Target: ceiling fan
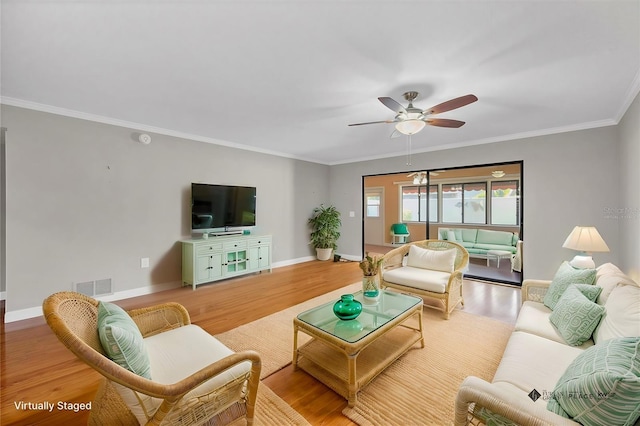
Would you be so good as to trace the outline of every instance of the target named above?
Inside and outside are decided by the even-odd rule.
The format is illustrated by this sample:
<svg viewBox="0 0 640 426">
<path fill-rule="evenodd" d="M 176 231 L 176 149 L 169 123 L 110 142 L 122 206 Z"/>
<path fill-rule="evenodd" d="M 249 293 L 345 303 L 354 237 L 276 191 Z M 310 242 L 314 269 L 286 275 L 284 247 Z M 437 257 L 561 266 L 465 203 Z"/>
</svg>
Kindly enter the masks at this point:
<svg viewBox="0 0 640 426">
<path fill-rule="evenodd" d="M 415 172 L 411 173 L 406 177 L 413 177 L 413 184 L 426 184 L 427 182 L 427 171 L 421 171 L 419 172 Z M 428 174 L 428 175 L 434 177 L 439 175 L 441 173 L 437 172 L 431 171 Z"/>
<path fill-rule="evenodd" d="M 455 98 L 424 110 L 414 107 L 412 103 L 418 96 L 418 92 L 414 91 L 410 91 L 403 94 L 404 99 L 409 102 L 406 108 L 390 97 L 379 97 L 378 100 L 390 109 L 396 113 L 396 115 L 393 120 L 387 120 L 349 124 L 349 126 L 355 126 L 382 123 L 396 123 L 394 132 L 391 134 L 391 138 L 400 136 L 402 134 L 410 136 L 422 130 L 427 124 L 433 126 L 453 128 L 458 128 L 465 124 L 463 121 L 440 118 L 432 118 L 431 116 L 437 114 L 456 109 L 465 106 L 478 100 L 477 96 L 470 94 Z"/>
</svg>

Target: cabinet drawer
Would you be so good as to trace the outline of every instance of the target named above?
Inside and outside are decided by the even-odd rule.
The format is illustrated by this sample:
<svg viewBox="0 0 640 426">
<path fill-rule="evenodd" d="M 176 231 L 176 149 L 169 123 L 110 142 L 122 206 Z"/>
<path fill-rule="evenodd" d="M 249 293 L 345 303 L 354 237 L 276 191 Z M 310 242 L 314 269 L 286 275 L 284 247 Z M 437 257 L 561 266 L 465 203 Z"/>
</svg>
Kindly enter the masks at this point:
<svg viewBox="0 0 640 426">
<path fill-rule="evenodd" d="M 249 240 L 248 241 L 248 245 L 251 247 L 267 245 L 271 245 L 271 237 L 260 237 L 258 238 L 253 238 Z"/>
<path fill-rule="evenodd" d="M 247 245 L 247 242 L 243 240 L 244 241 L 236 241 L 224 242 L 223 245 L 223 249 L 226 250 L 231 250 L 246 249 Z"/>
<path fill-rule="evenodd" d="M 205 255 L 216 252 L 222 250 L 222 244 L 218 243 L 216 244 L 206 244 L 198 245 L 196 248 L 196 255 Z"/>
</svg>

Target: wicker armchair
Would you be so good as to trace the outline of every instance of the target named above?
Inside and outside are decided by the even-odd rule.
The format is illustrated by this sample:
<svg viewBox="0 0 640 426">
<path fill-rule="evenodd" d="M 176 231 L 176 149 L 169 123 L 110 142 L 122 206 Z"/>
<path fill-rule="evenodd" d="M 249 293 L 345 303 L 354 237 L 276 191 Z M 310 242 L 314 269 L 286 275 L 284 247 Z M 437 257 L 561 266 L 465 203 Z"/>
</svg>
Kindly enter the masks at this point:
<svg viewBox="0 0 640 426">
<path fill-rule="evenodd" d="M 138 398 L 154 397 L 159 407 L 147 415 L 147 425 L 179 425 L 225 424 L 245 416 L 248 425 L 253 424 L 253 419 L 261 366 L 259 354 L 253 351 L 246 351 L 211 360 L 210 364 L 172 384 L 165 384 L 144 378 L 122 367 L 107 357 L 101 345 L 97 325 L 98 301 L 82 294 L 71 292 L 61 292 L 49 296 L 43 303 L 44 316 L 49 326 L 63 344 L 81 360 L 104 376 L 92 405 L 89 424 L 96 425 L 118 424 L 125 425 L 141 423 L 117 391 L 122 389 Z M 127 311 L 145 339 L 170 331 L 174 333 L 181 327 L 191 327 L 179 330 L 196 330 L 204 337 L 195 342 L 183 341 L 182 352 L 188 357 L 209 337 L 219 345 L 216 339 L 195 325 L 190 325 L 189 314 L 183 306 L 177 303 L 168 303 L 160 305 Z M 241 364 L 243 373 L 233 379 L 214 386 L 209 385 L 223 373 Z M 207 387 L 207 393 L 200 392 Z"/>
<path fill-rule="evenodd" d="M 390 251 L 383 258 L 383 265 L 380 271 L 382 288 L 391 288 L 416 294 L 425 299 L 435 299 L 442 307 L 445 319 L 449 318 L 450 314 L 458 304 L 464 305 L 462 293 L 463 273 L 467 267 L 470 256 L 464 247 L 454 242 L 439 240 L 423 240 L 406 244 Z M 414 245 L 423 249 L 438 250 L 456 249 L 456 254 L 453 272 L 449 273 L 439 272 L 437 279 L 446 281 L 444 285 L 432 285 L 433 274 L 426 270 L 424 276 L 424 285 L 402 283 L 387 272 L 397 268 L 404 268 L 403 261 L 410 251 L 410 247 Z"/>
</svg>

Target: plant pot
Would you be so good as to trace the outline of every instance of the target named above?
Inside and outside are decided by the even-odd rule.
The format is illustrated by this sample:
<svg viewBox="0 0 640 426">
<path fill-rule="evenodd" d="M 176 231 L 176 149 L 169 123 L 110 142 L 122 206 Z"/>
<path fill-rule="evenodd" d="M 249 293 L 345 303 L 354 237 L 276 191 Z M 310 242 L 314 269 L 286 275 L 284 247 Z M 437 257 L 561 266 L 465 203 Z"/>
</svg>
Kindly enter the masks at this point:
<svg viewBox="0 0 640 426">
<path fill-rule="evenodd" d="M 324 261 L 328 260 L 332 258 L 332 253 L 333 249 L 331 248 L 316 248 L 317 258 L 319 260 Z"/>
</svg>

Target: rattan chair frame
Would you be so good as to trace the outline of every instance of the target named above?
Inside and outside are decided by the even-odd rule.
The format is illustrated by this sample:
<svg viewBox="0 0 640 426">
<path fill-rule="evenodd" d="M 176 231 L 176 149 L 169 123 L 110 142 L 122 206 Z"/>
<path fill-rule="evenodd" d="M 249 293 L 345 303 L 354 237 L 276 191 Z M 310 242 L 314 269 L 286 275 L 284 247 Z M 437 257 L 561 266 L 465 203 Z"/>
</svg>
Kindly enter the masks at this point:
<svg viewBox="0 0 640 426">
<path fill-rule="evenodd" d="M 120 366 L 106 356 L 100 342 L 97 327 L 98 305 L 99 301 L 76 292 L 59 292 L 48 297 L 43 303 L 43 311 L 47 323 L 59 340 L 81 360 L 105 377 L 92 404 L 89 424 L 139 424 L 137 420 L 115 389 L 115 383 L 143 394 L 164 400 L 156 411 L 147 421 L 146 425 L 169 425 L 174 424 L 187 425 L 224 424 L 244 416 L 248 425 L 253 423 L 261 366 L 260 355 L 254 351 L 245 351 L 233 354 L 214 362 L 180 381 L 169 385 L 148 380 Z M 128 311 L 144 338 L 190 324 L 189 312 L 180 304 L 171 302 L 150 307 Z M 251 369 L 247 374 L 204 395 L 189 399 L 188 403 L 182 400 L 187 393 L 213 377 L 245 361 L 251 362 Z"/>
<path fill-rule="evenodd" d="M 464 307 L 464 301 L 462 291 L 464 270 L 467 268 L 469 260 L 469 252 L 461 245 L 451 241 L 427 239 L 419 241 L 411 242 L 390 251 L 383 256 L 383 262 L 380 271 L 380 282 L 382 288 L 390 288 L 415 294 L 420 296 L 424 299 L 433 299 L 439 303 L 444 314 L 444 319 L 449 319 L 451 313 L 455 308 L 459 304 Z M 456 257 L 454 263 L 454 270 L 451 274 L 443 293 L 439 293 L 417 288 L 395 283 L 384 280 L 384 272 L 396 268 L 402 267 L 404 258 L 409 252 L 411 246 L 415 246 L 426 249 L 437 250 L 443 250 L 456 249 Z M 432 306 L 428 304 L 424 305 L 428 307 Z"/>
</svg>

